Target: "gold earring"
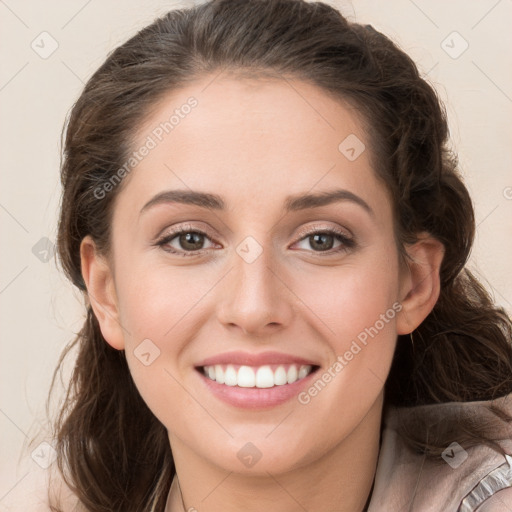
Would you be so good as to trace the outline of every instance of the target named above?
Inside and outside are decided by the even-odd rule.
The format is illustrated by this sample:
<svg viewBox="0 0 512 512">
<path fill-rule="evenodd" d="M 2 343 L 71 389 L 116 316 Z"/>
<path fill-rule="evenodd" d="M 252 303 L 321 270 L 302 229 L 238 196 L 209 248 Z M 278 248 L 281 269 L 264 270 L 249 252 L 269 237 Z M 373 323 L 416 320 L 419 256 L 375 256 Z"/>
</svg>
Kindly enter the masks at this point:
<svg viewBox="0 0 512 512">
<path fill-rule="evenodd" d="M 413 350 L 414 352 L 414 341 L 412 332 L 411 331 L 410 336 L 411 342 Z"/>
</svg>

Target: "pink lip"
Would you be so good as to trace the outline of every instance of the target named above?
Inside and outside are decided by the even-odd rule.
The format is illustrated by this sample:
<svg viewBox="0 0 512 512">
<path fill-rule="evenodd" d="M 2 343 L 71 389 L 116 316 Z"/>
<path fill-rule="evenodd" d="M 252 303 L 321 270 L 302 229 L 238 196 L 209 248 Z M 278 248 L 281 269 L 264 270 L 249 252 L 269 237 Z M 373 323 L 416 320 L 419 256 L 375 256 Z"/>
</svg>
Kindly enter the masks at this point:
<svg viewBox="0 0 512 512">
<path fill-rule="evenodd" d="M 253 354 L 246 352 L 235 351 L 228 352 L 207 358 L 198 364 L 197 367 L 210 366 L 221 364 L 228 364 L 252 366 L 254 367 L 273 364 L 292 364 L 318 366 L 318 364 L 309 360 L 291 355 L 273 351 L 268 351 L 257 354 Z"/>
</svg>

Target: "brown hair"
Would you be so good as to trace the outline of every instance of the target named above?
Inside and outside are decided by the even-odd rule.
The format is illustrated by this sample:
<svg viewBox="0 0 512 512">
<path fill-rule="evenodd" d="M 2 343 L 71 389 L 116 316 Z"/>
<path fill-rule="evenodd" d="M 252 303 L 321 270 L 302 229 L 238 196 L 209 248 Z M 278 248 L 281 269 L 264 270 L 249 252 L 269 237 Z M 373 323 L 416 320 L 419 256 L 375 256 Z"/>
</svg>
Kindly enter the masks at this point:
<svg viewBox="0 0 512 512">
<path fill-rule="evenodd" d="M 414 332 L 414 351 L 409 338 L 400 336 L 385 392 L 386 406 L 408 406 L 457 401 L 489 400 L 512 392 L 512 322 L 503 309 L 495 306 L 487 292 L 465 266 L 474 237 L 475 225 L 472 202 L 458 172 L 456 156 L 449 150 L 446 113 L 433 88 L 419 74 L 414 62 L 387 37 L 367 25 L 348 22 L 337 10 L 321 2 L 298 0 L 212 0 L 190 9 L 170 11 L 113 51 L 89 80 L 70 113 L 63 143 L 62 179 L 63 193 L 58 236 L 58 249 L 63 268 L 73 283 L 87 296 L 80 265 L 80 242 L 90 234 L 102 251 L 108 252 L 111 215 L 115 197 L 122 188 L 122 183 L 100 199 L 93 193 L 111 180 L 132 150 L 133 136 L 149 111 L 163 95 L 209 73 L 222 71 L 240 75 L 300 78 L 355 106 L 360 113 L 368 135 L 375 173 L 392 192 L 396 240 L 402 258 L 406 256 L 404 244 L 415 242 L 417 232 L 428 231 L 446 246 L 441 269 L 441 294 L 432 312 Z M 59 469 L 84 506 L 91 511 L 163 511 L 175 469 L 165 427 L 155 417 L 140 396 L 130 374 L 124 352 L 115 350 L 104 340 L 92 310 L 87 306 L 87 320 L 75 340 L 63 351 L 58 367 L 74 346 L 78 352 L 69 387 L 55 425 Z M 431 454 L 446 446 L 454 431 L 471 443 L 493 441 L 492 421 L 489 429 L 451 424 L 447 431 L 425 441 L 413 428 L 403 432 L 411 446 Z"/>
</svg>

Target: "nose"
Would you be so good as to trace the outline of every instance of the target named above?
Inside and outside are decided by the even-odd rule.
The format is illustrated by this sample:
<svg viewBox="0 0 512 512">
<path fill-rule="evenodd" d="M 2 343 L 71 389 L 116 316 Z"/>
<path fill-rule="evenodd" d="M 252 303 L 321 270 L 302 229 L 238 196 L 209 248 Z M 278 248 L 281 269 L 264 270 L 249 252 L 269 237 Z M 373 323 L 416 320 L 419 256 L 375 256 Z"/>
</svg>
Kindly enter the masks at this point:
<svg viewBox="0 0 512 512">
<path fill-rule="evenodd" d="M 286 276 L 283 270 L 273 262 L 270 249 L 264 249 L 262 253 L 253 261 L 245 259 L 237 253 L 233 257 L 233 266 L 226 277 L 224 285 L 220 291 L 220 298 L 217 304 L 217 315 L 219 322 L 229 329 L 238 329 L 245 334 L 250 334 L 254 336 L 263 336 L 271 334 L 289 325 L 292 319 L 294 310 L 293 303 L 295 297 L 288 285 Z"/>
</svg>

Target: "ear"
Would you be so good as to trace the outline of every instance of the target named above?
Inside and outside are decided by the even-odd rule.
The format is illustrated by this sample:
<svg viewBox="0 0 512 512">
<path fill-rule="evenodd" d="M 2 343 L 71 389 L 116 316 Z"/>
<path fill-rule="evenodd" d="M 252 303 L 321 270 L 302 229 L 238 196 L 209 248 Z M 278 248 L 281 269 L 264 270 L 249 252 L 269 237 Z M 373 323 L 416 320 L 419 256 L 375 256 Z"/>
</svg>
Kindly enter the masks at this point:
<svg viewBox="0 0 512 512">
<path fill-rule="evenodd" d="M 81 266 L 82 275 L 86 285 L 89 299 L 95 315 L 99 323 L 102 334 L 106 341 L 114 348 L 118 350 L 124 350 L 124 339 L 121 325 L 119 319 L 118 304 L 114 281 L 113 272 L 107 258 L 99 254 L 95 243 L 90 236 L 86 236 L 82 241 L 80 246 Z"/>
<path fill-rule="evenodd" d="M 407 252 L 413 260 L 407 262 L 407 266 L 401 273 L 400 294 L 402 309 L 397 316 L 397 333 L 401 335 L 410 333 L 417 328 L 433 309 L 438 299 L 440 292 L 440 269 L 445 250 L 444 245 L 427 233 L 420 233 L 418 241 L 406 248 Z"/>
</svg>

